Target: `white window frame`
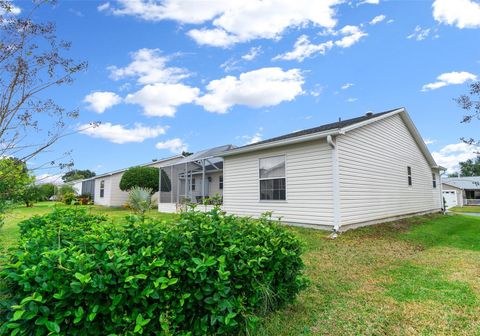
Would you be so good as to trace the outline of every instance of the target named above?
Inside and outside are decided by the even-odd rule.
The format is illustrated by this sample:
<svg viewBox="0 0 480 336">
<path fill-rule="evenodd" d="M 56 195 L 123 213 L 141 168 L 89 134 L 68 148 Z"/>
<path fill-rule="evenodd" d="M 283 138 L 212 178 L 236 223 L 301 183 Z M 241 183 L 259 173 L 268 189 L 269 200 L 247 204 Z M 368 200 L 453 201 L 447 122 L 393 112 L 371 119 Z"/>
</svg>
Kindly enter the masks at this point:
<svg viewBox="0 0 480 336">
<path fill-rule="evenodd" d="M 224 185 L 222 184 L 224 184 L 223 175 L 220 175 L 219 178 L 219 190 L 223 190 Z"/>
<path fill-rule="evenodd" d="M 435 190 L 437 187 L 437 177 L 435 173 L 432 173 L 432 185 Z"/>
<path fill-rule="evenodd" d="M 411 166 L 407 166 L 407 183 L 408 187 L 412 187 L 413 185 L 412 171 L 412 167 Z"/>
<path fill-rule="evenodd" d="M 284 203 L 288 201 L 288 189 L 287 168 L 287 155 L 285 154 L 280 154 L 276 155 L 272 155 L 263 157 L 259 157 L 257 161 L 257 171 L 258 187 L 257 194 L 258 202 L 275 203 Z M 285 199 L 281 200 L 262 200 L 260 197 L 260 191 L 261 193 L 260 185 L 260 181 L 262 180 L 281 179 L 281 178 L 285 179 Z M 264 159 L 272 158 L 276 158 L 274 157 L 284 157 L 285 167 L 285 172 L 284 177 L 262 178 L 260 176 L 260 161 Z"/>
<path fill-rule="evenodd" d="M 100 182 L 99 195 L 100 198 L 104 198 L 105 190 L 105 180 L 101 180 Z"/>
</svg>

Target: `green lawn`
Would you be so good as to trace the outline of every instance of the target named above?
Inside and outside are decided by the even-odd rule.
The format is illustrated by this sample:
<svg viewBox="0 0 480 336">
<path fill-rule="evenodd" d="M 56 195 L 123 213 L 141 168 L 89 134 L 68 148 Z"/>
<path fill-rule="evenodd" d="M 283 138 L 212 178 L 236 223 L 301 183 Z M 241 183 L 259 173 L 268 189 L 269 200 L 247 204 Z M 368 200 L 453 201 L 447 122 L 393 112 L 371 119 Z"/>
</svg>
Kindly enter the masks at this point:
<svg viewBox="0 0 480 336">
<path fill-rule="evenodd" d="M 290 228 L 307 244 L 304 258 L 311 284 L 294 303 L 271 315 L 262 321 L 255 335 L 454 335 L 480 335 L 480 217 L 454 215 L 446 216 L 437 215 L 410 218 L 392 223 L 353 230 L 343 234 L 334 240 L 328 238 L 328 233 L 304 228 Z M 9 218 L 7 224 L 0 233 L 2 246 L 13 244 L 17 237 L 17 222 L 34 214 L 48 212 L 52 204 L 40 204 L 32 209 L 18 208 Z M 128 210 L 92 207 L 90 211 L 116 217 L 128 214 Z M 150 215 L 169 220 L 172 216 L 152 211 Z"/>
<path fill-rule="evenodd" d="M 458 212 L 469 213 L 467 212 L 474 213 L 480 213 L 480 206 L 466 206 L 462 207 L 454 207 L 447 209 L 454 212 Z"/>
</svg>

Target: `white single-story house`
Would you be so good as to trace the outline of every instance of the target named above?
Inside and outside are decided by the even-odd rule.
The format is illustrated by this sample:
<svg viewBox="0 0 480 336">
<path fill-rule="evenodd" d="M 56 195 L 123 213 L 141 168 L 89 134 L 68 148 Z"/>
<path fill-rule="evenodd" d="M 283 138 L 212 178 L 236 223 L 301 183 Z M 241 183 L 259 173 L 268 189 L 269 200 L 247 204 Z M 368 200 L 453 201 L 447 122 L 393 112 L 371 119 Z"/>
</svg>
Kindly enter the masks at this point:
<svg viewBox="0 0 480 336">
<path fill-rule="evenodd" d="M 292 133 L 241 147 L 216 148 L 183 160 L 180 165 L 165 166 L 161 169 L 169 174 L 170 183 L 178 186 L 159 198 L 159 211 L 176 211 L 182 199 L 200 203 L 213 197 L 212 186 L 214 172 L 218 177 L 218 187 L 216 191 L 223 201 L 222 207 L 227 213 L 245 216 L 259 217 L 266 212 L 273 212 L 274 218 L 281 217 L 282 221 L 289 224 L 339 231 L 350 228 L 388 221 L 403 217 L 441 211 L 443 206 L 440 173 L 443 168 L 437 165 L 404 107 L 380 113 L 368 113 L 363 116 Z"/>
<path fill-rule="evenodd" d="M 471 177 L 461 177 L 443 178 L 442 183 L 443 195 L 446 203 L 446 207 L 461 206 L 476 205 L 480 205 L 480 176 L 473 176 Z"/>
<path fill-rule="evenodd" d="M 94 204 L 112 207 L 125 206 L 128 200 L 128 192 L 122 191 L 119 186 L 122 177 L 124 173 L 128 168 L 125 168 L 93 177 L 82 181 L 82 194 L 88 194 L 93 195 Z M 165 165 L 169 165 L 184 157 L 181 155 L 153 161 L 145 164 L 143 164 L 137 166 L 152 167 L 157 167 L 159 168 Z M 158 200 L 159 195 L 158 192 L 153 195 L 153 198 Z"/>
</svg>

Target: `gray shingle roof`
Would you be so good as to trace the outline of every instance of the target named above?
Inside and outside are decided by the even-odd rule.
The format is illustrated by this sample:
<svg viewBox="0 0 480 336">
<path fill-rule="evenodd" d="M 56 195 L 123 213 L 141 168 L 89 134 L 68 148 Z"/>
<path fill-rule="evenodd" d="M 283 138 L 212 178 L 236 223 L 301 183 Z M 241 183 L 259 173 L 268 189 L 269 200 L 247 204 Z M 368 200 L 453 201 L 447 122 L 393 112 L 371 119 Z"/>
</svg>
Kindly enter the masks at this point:
<svg viewBox="0 0 480 336">
<path fill-rule="evenodd" d="M 307 135 L 345 127 L 349 126 L 386 114 L 390 113 L 399 109 L 398 109 L 394 109 L 378 113 L 374 113 L 370 115 L 365 115 L 363 116 L 345 120 L 341 120 L 337 122 L 326 124 L 312 128 L 307 129 L 295 132 L 272 138 L 251 144 L 235 148 L 234 150 L 248 147 L 271 142 Z"/>
<path fill-rule="evenodd" d="M 456 187 L 461 189 L 474 190 L 480 190 L 480 176 L 474 176 L 470 177 L 464 177 L 446 178 L 442 178 L 442 182 Z"/>
</svg>

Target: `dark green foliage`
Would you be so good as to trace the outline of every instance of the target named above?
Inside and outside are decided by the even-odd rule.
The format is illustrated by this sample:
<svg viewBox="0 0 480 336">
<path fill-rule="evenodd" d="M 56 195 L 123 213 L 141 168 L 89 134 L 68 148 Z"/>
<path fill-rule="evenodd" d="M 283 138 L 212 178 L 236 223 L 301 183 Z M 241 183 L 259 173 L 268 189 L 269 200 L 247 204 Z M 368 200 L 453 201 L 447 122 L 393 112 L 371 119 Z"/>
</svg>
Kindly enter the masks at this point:
<svg viewBox="0 0 480 336">
<path fill-rule="evenodd" d="M 48 201 L 55 193 L 55 185 L 54 185 L 50 183 L 45 183 L 47 184 L 42 184 L 38 185 L 38 187 L 40 191 L 40 197 L 39 201 Z"/>
<path fill-rule="evenodd" d="M 45 335 L 51 332 L 63 335 L 131 335 L 135 334 L 156 335 L 191 335 L 236 334 L 253 325 L 259 315 L 265 314 L 293 300 L 298 292 L 306 285 L 302 274 L 301 245 L 291 232 L 266 218 L 255 220 L 224 215 L 216 209 L 208 213 L 190 211 L 182 214 L 175 225 L 147 220 L 144 224 L 132 217 L 123 222 L 104 222 L 102 218 L 90 215 L 78 210 L 59 210 L 42 217 L 35 217 L 20 224 L 21 232 L 21 247 L 11 253 L 10 260 L 0 275 L 8 283 L 3 304 L 0 319 L 5 321 L 0 332 L 16 332 L 20 334 Z"/>
<path fill-rule="evenodd" d="M 123 175 L 120 182 L 119 188 L 124 191 L 129 191 L 134 187 L 147 188 L 152 190 L 152 193 L 158 192 L 159 188 L 159 173 L 160 169 L 155 167 L 132 167 L 127 170 Z M 171 191 L 171 182 L 166 172 L 162 170 L 162 191 L 167 192 Z"/>
<path fill-rule="evenodd" d="M 480 156 L 479 156 L 475 159 L 469 159 L 463 162 L 459 162 L 460 168 L 460 175 L 463 176 L 480 176 Z"/>
<path fill-rule="evenodd" d="M 85 179 L 90 178 L 96 176 L 96 173 L 87 169 L 88 170 L 82 170 L 74 169 L 62 175 L 62 179 L 64 182 L 68 182 L 76 180 Z"/>
</svg>

